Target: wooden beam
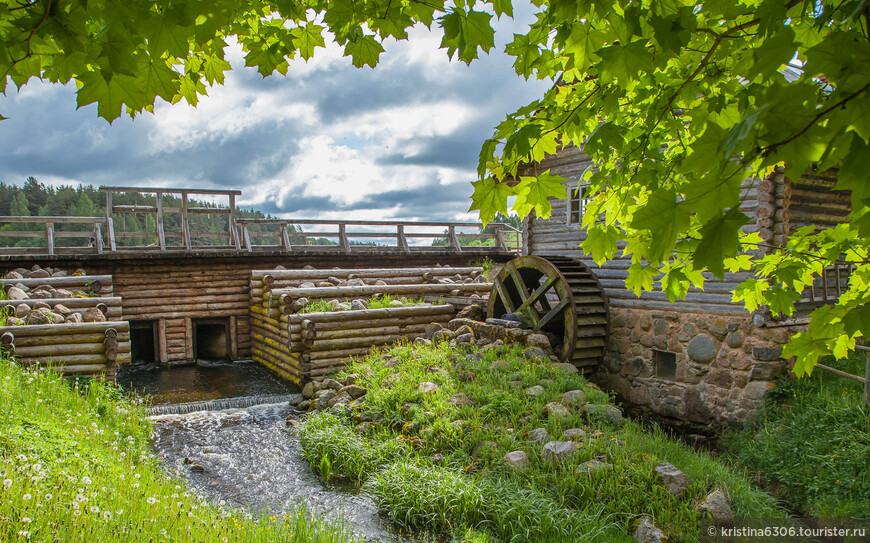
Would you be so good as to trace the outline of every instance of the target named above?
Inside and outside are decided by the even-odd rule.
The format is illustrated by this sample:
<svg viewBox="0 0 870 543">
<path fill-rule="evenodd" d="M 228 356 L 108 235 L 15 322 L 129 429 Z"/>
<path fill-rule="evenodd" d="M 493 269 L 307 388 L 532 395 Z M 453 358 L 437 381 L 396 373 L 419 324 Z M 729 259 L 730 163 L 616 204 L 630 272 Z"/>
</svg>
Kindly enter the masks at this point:
<svg viewBox="0 0 870 543">
<path fill-rule="evenodd" d="M 404 226 L 404 224 L 397 225 L 397 243 L 398 247 L 402 249 L 406 254 L 410 253 L 410 250 L 404 230 Z"/>
<path fill-rule="evenodd" d="M 48 252 L 49 255 L 55 255 L 54 234 L 54 226 L 53 222 L 46 222 L 46 237 Z"/>
<path fill-rule="evenodd" d="M 291 250 L 291 245 L 288 233 L 288 224 L 280 224 L 282 243 L 284 250 L 290 252 Z"/>
<path fill-rule="evenodd" d="M 166 333 L 166 319 L 161 317 L 158 321 L 158 359 L 161 364 L 166 364 L 168 361 L 168 355 Z"/>
<path fill-rule="evenodd" d="M 158 239 L 158 244 L 161 251 L 166 249 L 163 220 L 163 210 L 162 193 L 158 191 L 156 197 L 157 204 L 156 209 L 156 231 Z"/>
<path fill-rule="evenodd" d="M 341 249 L 346 252 L 350 252 L 350 248 L 346 230 L 346 224 L 340 222 L 339 227 L 339 245 Z"/>
<path fill-rule="evenodd" d="M 94 233 L 95 245 L 97 254 L 102 255 L 103 253 L 103 245 L 101 228 L 99 223 L 94 223 Z"/>
<path fill-rule="evenodd" d="M 462 250 L 461 246 L 457 237 L 454 224 L 448 227 L 448 236 L 449 246 L 456 252 L 461 252 Z"/>
<path fill-rule="evenodd" d="M 190 250 L 191 248 L 190 229 L 188 213 L 188 195 L 185 191 L 182 195 L 182 206 L 181 210 L 183 243 L 186 249 Z"/>
</svg>

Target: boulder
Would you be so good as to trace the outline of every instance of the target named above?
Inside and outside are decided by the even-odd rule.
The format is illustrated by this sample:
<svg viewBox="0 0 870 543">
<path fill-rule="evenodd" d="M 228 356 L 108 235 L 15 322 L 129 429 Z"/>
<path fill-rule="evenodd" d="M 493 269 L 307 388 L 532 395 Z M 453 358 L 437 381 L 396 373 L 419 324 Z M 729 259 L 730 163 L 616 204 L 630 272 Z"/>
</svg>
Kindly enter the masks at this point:
<svg viewBox="0 0 870 543">
<path fill-rule="evenodd" d="M 643 516 L 637 524 L 636 528 L 633 534 L 635 540 L 639 543 L 667 543 L 667 538 L 661 530 L 655 526 L 652 520 L 649 516 Z"/>
<path fill-rule="evenodd" d="M 572 428 L 564 431 L 562 435 L 563 438 L 568 439 L 572 441 L 583 441 L 585 438 L 585 430 L 578 428 Z"/>
<path fill-rule="evenodd" d="M 102 312 L 95 308 L 89 308 L 82 313 L 83 322 L 106 322 L 106 317 Z"/>
<path fill-rule="evenodd" d="M 469 345 L 473 343 L 475 339 L 474 335 L 471 333 L 464 334 L 456 335 L 455 340 L 458 344 L 462 344 Z"/>
<path fill-rule="evenodd" d="M 484 309 L 480 306 L 476 304 L 472 304 L 467 306 L 461 310 L 457 313 L 456 318 L 464 318 L 476 321 L 483 321 L 485 318 L 485 313 Z"/>
<path fill-rule="evenodd" d="M 356 299 L 352 301 L 350 305 L 352 310 L 363 310 L 367 309 L 367 305 L 366 305 L 365 301 L 364 301 L 360 299 Z"/>
<path fill-rule="evenodd" d="M 355 374 L 350 374 L 345 377 L 342 382 L 347 386 L 352 385 L 353 385 L 359 380 L 360 376 L 359 374 L 353 373 Z"/>
<path fill-rule="evenodd" d="M 339 391 L 342 387 L 341 383 L 335 380 L 330 378 L 322 379 L 321 385 L 321 389 L 329 389 Z"/>
<path fill-rule="evenodd" d="M 49 322 L 48 316 L 44 313 L 39 311 L 33 311 L 27 316 L 26 323 L 30 325 L 39 325 L 48 324 Z"/>
<path fill-rule="evenodd" d="M 490 369 L 493 370 L 497 370 L 506 369 L 510 367 L 509 363 L 503 360 L 496 360 L 490 364 Z"/>
<path fill-rule="evenodd" d="M 299 288 L 316 288 L 316 286 L 314 282 L 308 281 L 304 281 L 299 284 Z"/>
<path fill-rule="evenodd" d="M 546 391 L 543 386 L 535 385 L 524 390 L 525 394 L 529 396 L 538 396 L 545 393 Z"/>
<path fill-rule="evenodd" d="M 544 428 L 537 428 L 528 432 L 528 439 L 532 441 L 536 441 L 545 444 L 550 441 L 551 437 L 548 431 Z"/>
<path fill-rule="evenodd" d="M 315 283 L 316 287 L 321 288 L 335 287 L 337 285 L 333 283 L 328 281 L 320 281 Z"/>
<path fill-rule="evenodd" d="M 613 465 L 597 459 L 593 459 L 579 465 L 574 472 L 577 474 L 588 475 L 593 474 L 613 468 Z"/>
<path fill-rule="evenodd" d="M 562 404 L 558 402 L 551 402 L 545 406 L 545 412 L 548 418 L 565 418 L 570 416 L 570 411 Z"/>
<path fill-rule="evenodd" d="M 440 390 L 440 386 L 433 382 L 423 382 L 419 384 L 418 389 L 420 391 L 427 394 Z"/>
<path fill-rule="evenodd" d="M 528 467 L 529 461 L 527 454 L 523 451 L 518 450 L 507 453 L 504 457 L 504 462 L 510 467 L 522 471 Z"/>
<path fill-rule="evenodd" d="M 340 389 L 339 393 L 343 392 L 348 394 L 351 399 L 355 399 L 359 398 L 363 396 L 367 393 L 366 389 L 360 386 L 351 384 L 353 385 L 347 385 Z"/>
<path fill-rule="evenodd" d="M 492 318 L 487 318 L 484 323 L 507 328 L 520 328 L 523 326 L 519 322 L 502 319 Z"/>
<path fill-rule="evenodd" d="M 397 300 L 394 300 L 390 302 L 389 306 L 392 307 L 403 307 L 404 305 L 401 301 Z"/>
<path fill-rule="evenodd" d="M 545 363 L 549 363 L 550 359 L 548 355 L 544 350 L 539 347 L 533 347 L 529 347 L 523 350 L 523 357 L 527 360 L 532 362 Z"/>
<path fill-rule="evenodd" d="M 461 382 L 469 382 L 473 381 L 476 377 L 475 373 L 470 371 L 463 371 L 457 375 L 457 379 Z"/>
<path fill-rule="evenodd" d="M 622 412 L 614 406 L 606 404 L 586 404 L 585 409 L 587 417 L 590 421 L 602 421 L 612 425 L 618 425 L 622 420 Z"/>
<path fill-rule="evenodd" d="M 717 353 L 716 347 L 713 339 L 706 335 L 700 334 L 691 339 L 688 344 L 686 352 L 690 359 L 696 362 L 704 364 L 710 363 L 715 357 Z"/>
<path fill-rule="evenodd" d="M 444 329 L 442 325 L 438 323 L 431 323 L 425 327 L 425 337 L 430 340 L 433 340 L 436 333 Z"/>
<path fill-rule="evenodd" d="M 341 303 L 337 300 L 329 300 L 328 303 L 332 311 L 341 311 L 342 307 Z"/>
<path fill-rule="evenodd" d="M 343 391 L 335 394 L 332 398 L 327 401 L 327 407 L 333 407 L 338 405 L 342 405 L 346 404 L 352 400 L 351 396 L 347 392 Z"/>
<path fill-rule="evenodd" d="M 546 335 L 538 333 L 527 335 L 526 344 L 531 347 L 536 347 L 540 348 L 545 351 L 549 351 L 552 349 L 551 344 L 549 339 Z"/>
<path fill-rule="evenodd" d="M 65 306 L 61 304 L 56 304 L 53 309 L 57 313 L 64 316 L 65 317 L 72 313 L 70 309 Z"/>
<path fill-rule="evenodd" d="M 80 313 L 75 312 L 65 317 L 64 322 L 67 323 L 79 323 L 84 322 L 83 319 L 82 314 Z"/>
<path fill-rule="evenodd" d="M 581 390 L 578 389 L 565 392 L 562 396 L 561 402 L 565 405 L 575 407 L 585 404 L 585 393 Z"/>
<path fill-rule="evenodd" d="M 313 382 L 309 382 L 304 385 L 302 392 L 302 396 L 307 399 L 314 397 L 315 390 Z"/>
<path fill-rule="evenodd" d="M 55 289 L 52 294 L 54 298 L 70 298 L 74 295 L 73 294 L 72 292 L 66 289 Z"/>
<path fill-rule="evenodd" d="M 428 338 L 437 343 L 442 342 L 449 341 L 455 338 L 455 334 L 453 331 L 445 329 L 440 329 L 434 333 L 432 338 Z"/>
<path fill-rule="evenodd" d="M 669 490 L 675 497 L 679 497 L 683 495 L 690 484 L 690 480 L 687 475 L 669 463 L 661 463 L 655 467 L 655 472 Z"/>
<path fill-rule="evenodd" d="M 49 311 L 46 316 L 49 324 L 61 324 L 65 322 L 65 317 L 61 314 Z"/>
<path fill-rule="evenodd" d="M 26 304 L 20 303 L 22 304 L 17 305 L 15 309 L 15 317 L 20 318 L 26 318 L 32 311 L 31 307 Z"/>
<path fill-rule="evenodd" d="M 551 364 L 553 367 L 560 370 L 565 371 L 572 374 L 576 374 L 580 372 L 577 367 L 570 363 L 564 363 L 559 362 Z"/>
<path fill-rule="evenodd" d="M 29 299 L 28 295 L 25 291 L 18 287 L 12 286 L 7 290 L 6 295 L 7 300 L 22 300 Z"/>
<path fill-rule="evenodd" d="M 36 269 L 27 273 L 26 278 L 30 279 L 39 278 L 48 278 L 51 274 L 47 271 L 43 269 Z"/>
<path fill-rule="evenodd" d="M 11 270 L 5 274 L 4 278 L 7 279 L 22 279 L 24 278 L 22 274 L 14 270 Z"/>
<path fill-rule="evenodd" d="M 578 448 L 576 444 L 570 441 L 550 441 L 543 446 L 542 453 L 542 458 L 546 461 L 558 463 L 562 462 L 577 452 Z"/>
<path fill-rule="evenodd" d="M 722 491 L 717 489 L 712 492 L 696 507 L 697 511 L 703 514 L 707 513 L 713 518 L 718 521 L 729 521 L 735 518 L 733 511 L 730 506 L 728 499 Z"/>
<path fill-rule="evenodd" d="M 458 393 L 450 396 L 450 401 L 453 405 L 457 407 L 466 406 L 474 406 L 475 404 L 473 400 L 464 393 Z"/>
</svg>

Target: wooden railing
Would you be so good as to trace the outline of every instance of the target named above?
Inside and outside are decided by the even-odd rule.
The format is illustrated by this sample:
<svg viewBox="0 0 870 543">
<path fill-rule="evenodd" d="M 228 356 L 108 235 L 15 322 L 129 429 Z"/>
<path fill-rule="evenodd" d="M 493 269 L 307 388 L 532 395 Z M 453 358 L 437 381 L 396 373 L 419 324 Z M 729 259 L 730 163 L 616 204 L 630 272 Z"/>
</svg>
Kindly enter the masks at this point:
<svg viewBox="0 0 870 543">
<path fill-rule="evenodd" d="M 0 238 L 29 238 L 44 239 L 46 244 L 45 248 L 39 247 L 4 247 L 0 249 L 0 253 L 16 254 L 41 252 L 43 248 L 48 255 L 55 255 L 59 251 L 67 253 L 90 253 L 103 254 L 103 235 L 101 225 L 107 224 L 111 233 L 111 219 L 102 217 L 33 216 L 0 216 L 0 224 L 25 224 L 43 224 L 43 229 L 26 231 L 20 230 L 0 230 Z M 88 246 L 72 247 L 62 247 L 56 245 L 56 238 L 85 238 L 89 240 Z M 82 231 L 59 230 L 55 229 L 55 224 L 92 224 L 92 230 Z"/>
<path fill-rule="evenodd" d="M 106 210 L 109 228 L 108 235 L 110 250 L 116 250 L 115 238 L 141 238 L 156 237 L 157 241 L 156 249 L 166 250 L 167 246 L 166 241 L 167 237 L 181 238 L 180 248 L 191 250 L 193 246 L 191 239 L 196 237 L 215 238 L 226 236 L 228 242 L 226 246 L 198 246 L 197 249 L 220 248 L 228 248 L 241 249 L 235 225 L 236 221 L 236 211 L 235 198 L 242 193 L 238 190 L 206 190 L 163 188 L 119 187 L 101 186 L 99 190 L 106 194 Z M 155 232 L 124 232 L 117 235 L 114 230 L 113 215 L 117 213 L 134 213 L 155 214 Z M 228 227 L 226 232 L 191 233 L 189 217 L 192 214 L 228 214 Z M 155 205 L 113 205 L 112 196 L 117 193 L 155 193 Z M 192 207 L 188 205 L 190 195 L 203 196 L 225 196 L 229 199 L 227 207 L 212 207 L 206 206 Z M 181 232 L 166 232 L 164 225 L 165 213 L 180 213 Z M 179 195 L 181 200 L 181 207 L 164 206 L 163 195 Z M 136 245 L 128 248 L 146 249 L 146 246 Z"/>
<path fill-rule="evenodd" d="M 403 253 L 409 253 L 413 250 L 438 250 L 439 246 L 425 245 L 415 245 L 409 240 L 420 239 L 446 239 L 448 249 L 453 252 L 460 252 L 470 247 L 462 245 L 462 241 L 472 239 L 492 239 L 494 248 L 504 251 L 518 252 L 522 247 L 515 240 L 521 241 L 521 236 L 510 235 L 513 247 L 509 248 L 506 242 L 505 231 L 518 232 L 509 225 L 495 223 L 494 233 L 460 233 L 461 229 L 480 228 L 480 223 L 464 222 L 413 222 L 391 221 L 355 221 L 300 219 L 268 219 L 240 218 L 235 221 L 241 229 L 242 247 L 247 251 L 277 249 L 292 252 L 308 247 L 307 243 L 293 243 L 294 240 L 302 241 L 306 238 L 331 238 L 336 240 L 336 250 L 350 252 L 352 247 L 351 240 L 396 239 L 395 244 L 381 245 L 400 249 Z M 273 237 L 279 243 L 272 245 L 256 244 L 251 241 L 255 236 L 260 238 Z M 276 232 L 251 232 L 251 225 L 278 227 Z M 314 225 L 323 229 L 315 231 L 296 231 L 295 226 Z M 420 227 L 438 229 L 438 231 L 408 231 Z M 367 231 L 348 231 L 348 227 L 357 227 Z"/>
</svg>

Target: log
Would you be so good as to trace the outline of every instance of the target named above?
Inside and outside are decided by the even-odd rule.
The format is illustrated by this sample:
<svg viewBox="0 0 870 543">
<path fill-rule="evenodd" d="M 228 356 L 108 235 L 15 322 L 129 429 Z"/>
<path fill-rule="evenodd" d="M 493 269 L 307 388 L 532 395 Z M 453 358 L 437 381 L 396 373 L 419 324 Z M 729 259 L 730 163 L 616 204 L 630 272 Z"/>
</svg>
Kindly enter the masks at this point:
<svg viewBox="0 0 870 543">
<path fill-rule="evenodd" d="M 378 293 L 402 295 L 408 294 L 415 295 L 421 295 L 426 293 L 445 292 L 456 290 L 463 292 L 489 292 L 492 286 L 490 283 L 453 283 L 449 284 L 415 285 L 391 285 L 385 286 L 371 285 L 356 287 L 321 287 L 309 288 L 279 289 L 273 290 L 271 294 L 273 300 L 283 294 L 289 294 L 294 300 L 302 297 L 311 298 L 340 298 L 358 296 L 370 296 Z"/>
<path fill-rule="evenodd" d="M 100 333 L 104 334 L 107 329 L 111 328 L 115 328 L 122 332 L 129 333 L 129 325 L 124 321 L 118 321 L 116 322 L 82 323 L 52 324 L 50 325 L 33 325 L 9 327 L 0 327 L 0 334 L 7 331 L 12 333 L 16 338 L 25 337 L 35 337 L 59 335 L 71 335 L 93 333 Z"/>
<path fill-rule="evenodd" d="M 361 348 L 397 342 L 415 335 L 419 336 L 421 334 L 408 334 L 410 335 L 400 334 L 374 335 L 365 337 L 356 337 L 326 340 L 316 340 L 310 350 L 312 353 L 319 352 Z M 371 331 L 376 334 L 376 329 Z"/>
<path fill-rule="evenodd" d="M 63 355 L 61 359 L 50 356 L 41 355 L 25 357 L 16 355 L 15 361 L 20 364 L 30 364 L 43 363 L 44 365 L 67 366 L 81 364 L 96 364 L 105 365 L 108 361 L 103 352 L 91 354 L 75 354 Z"/>
<path fill-rule="evenodd" d="M 326 331 L 317 331 L 315 336 L 307 339 L 326 340 L 355 337 L 364 337 L 371 334 L 374 330 L 376 335 L 393 335 L 403 333 L 424 333 L 427 324 L 417 324 L 408 326 L 400 325 L 379 327 L 377 328 L 361 328 L 345 329 Z M 291 341 L 298 341 L 303 337 L 296 333 L 291 333 L 289 337 Z M 443 322 L 449 322 L 446 318 Z"/>
<path fill-rule="evenodd" d="M 289 315 L 289 322 L 293 324 L 299 323 L 303 320 L 308 319 L 316 322 L 317 329 L 320 330 L 322 325 L 328 322 L 337 322 L 401 317 L 432 316 L 442 314 L 453 314 L 455 310 L 448 304 L 434 306 L 425 304 L 417 306 L 360 310 L 299 314 Z"/>
</svg>

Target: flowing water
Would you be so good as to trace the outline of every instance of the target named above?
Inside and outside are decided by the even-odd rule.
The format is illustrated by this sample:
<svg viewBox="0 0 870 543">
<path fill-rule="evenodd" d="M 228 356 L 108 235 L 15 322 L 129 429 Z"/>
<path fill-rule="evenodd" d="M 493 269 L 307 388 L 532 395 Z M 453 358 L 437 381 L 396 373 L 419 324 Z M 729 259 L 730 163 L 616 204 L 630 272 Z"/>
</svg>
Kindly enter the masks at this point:
<svg viewBox="0 0 870 543">
<path fill-rule="evenodd" d="M 256 516 L 265 511 L 270 515 L 278 515 L 291 510 L 299 503 L 304 503 L 308 511 L 335 520 L 341 520 L 369 541 L 419 541 L 402 533 L 380 516 L 373 501 L 350 486 L 332 485 L 324 486 L 302 456 L 297 438 L 285 418 L 294 411 L 286 402 L 239 408 L 153 416 L 154 435 L 152 442 L 155 452 L 172 475 L 186 480 L 189 488 L 213 503 L 221 503 Z M 245 396 L 239 403 L 250 404 L 249 396 L 293 393 L 299 391 L 255 363 L 227 363 L 211 367 L 158 368 L 129 370 L 119 377 L 119 382 L 129 389 L 150 395 L 154 404 L 173 410 L 179 402 L 213 402 L 221 398 Z"/>
</svg>

